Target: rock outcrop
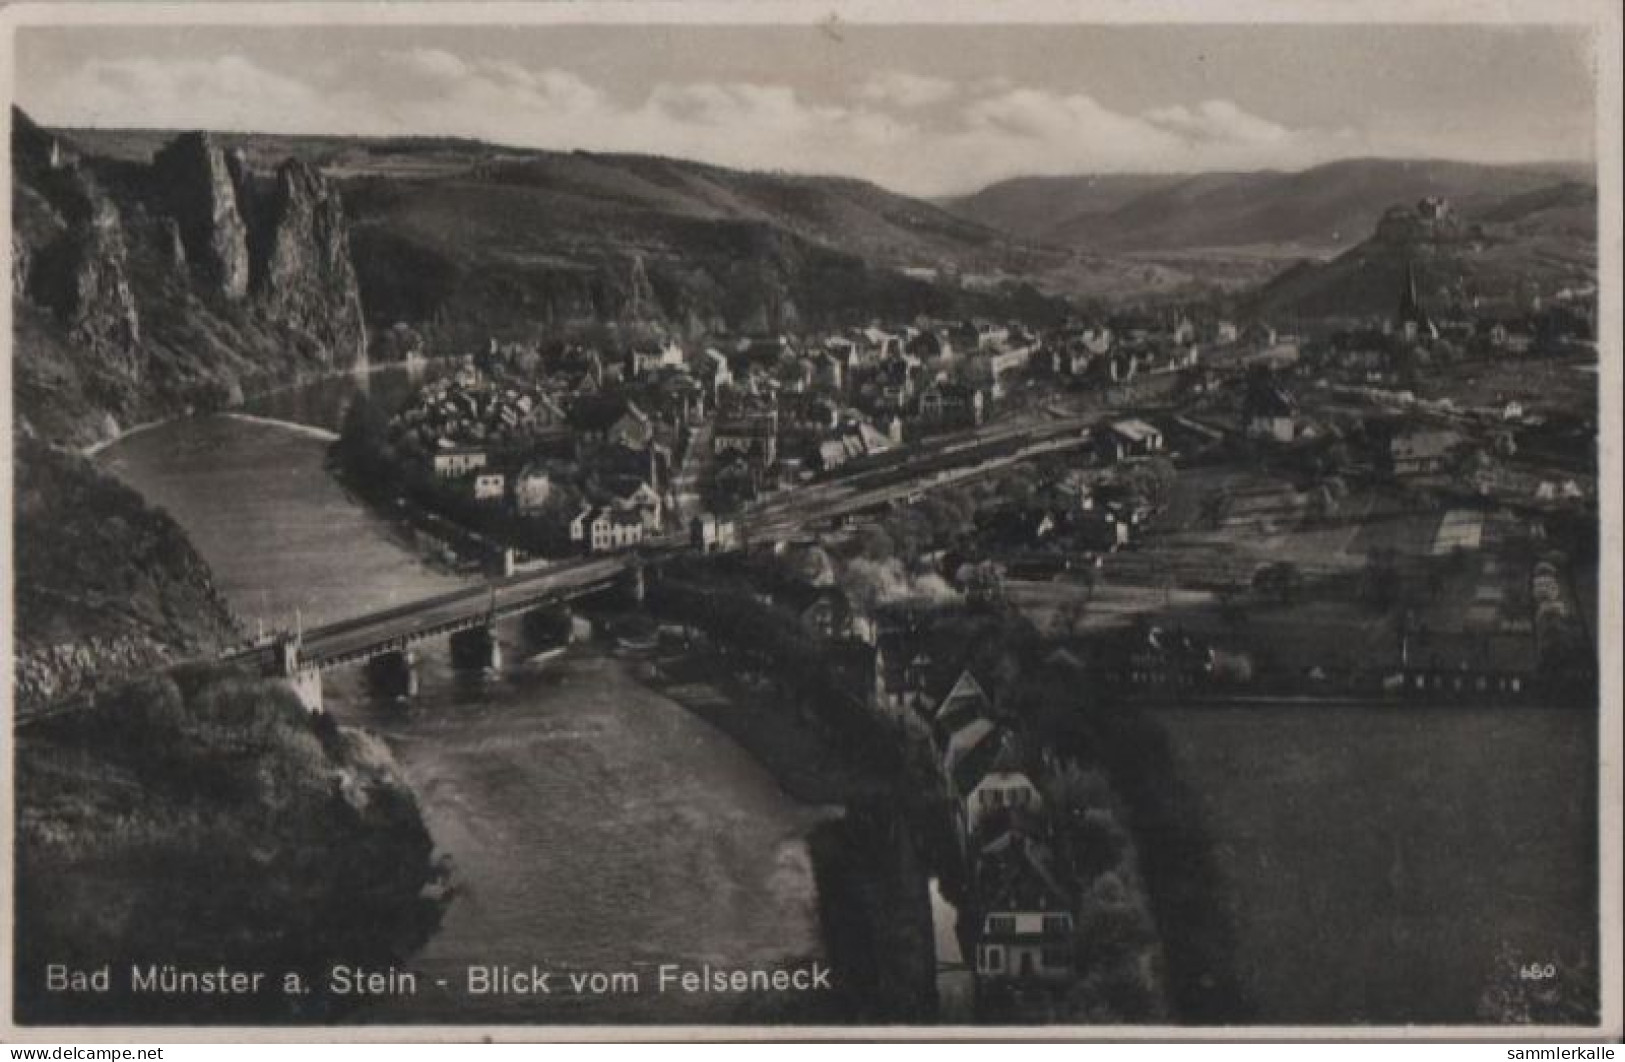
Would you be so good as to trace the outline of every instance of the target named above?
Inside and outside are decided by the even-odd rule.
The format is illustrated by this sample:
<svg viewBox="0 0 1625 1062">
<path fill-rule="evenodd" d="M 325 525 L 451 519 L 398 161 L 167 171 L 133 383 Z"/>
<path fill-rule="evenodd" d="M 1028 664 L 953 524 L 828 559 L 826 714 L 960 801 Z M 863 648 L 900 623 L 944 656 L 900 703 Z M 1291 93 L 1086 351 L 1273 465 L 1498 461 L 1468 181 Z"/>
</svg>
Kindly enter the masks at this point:
<svg viewBox="0 0 1625 1062">
<path fill-rule="evenodd" d="M 365 358 L 366 338 L 360 291 L 351 262 L 348 227 L 337 192 L 319 172 L 304 162 L 288 161 L 273 174 L 257 173 L 242 150 L 227 151 L 206 133 L 182 133 L 155 151 L 150 166 L 83 153 L 13 110 L 15 377 L 19 426 L 51 441 L 81 443 L 100 439 L 109 423 L 132 423 L 222 405 L 256 388 L 281 384 L 308 373 L 349 367 Z"/>
<path fill-rule="evenodd" d="M 49 299 L 68 329 L 69 339 L 118 361 L 133 379 L 139 376 L 140 317 L 129 281 L 125 235 L 120 215 L 110 202 L 98 198 L 90 218 L 71 229 L 64 244 L 64 271 Z"/>
<path fill-rule="evenodd" d="M 202 286 L 231 300 L 246 296 L 250 279 L 248 229 L 238 205 L 237 185 L 223 152 L 206 133 L 186 133 L 169 142 L 153 159 L 152 177 L 165 210 L 177 221 L 191 268 Z"/>
<path fill-rule="evenodd" d="M 277 171 L 275 186 L 263 213 L 264 234 L 255 241 L 253 289 L 269 314 L 312 337 L 334 362 L 348 362 L 365 357 L 366 339 L 359 289 L 349 254 L 343 208 L 338 194 L 316 170 L 300 160 L 289 159 Z"/>
</svg>

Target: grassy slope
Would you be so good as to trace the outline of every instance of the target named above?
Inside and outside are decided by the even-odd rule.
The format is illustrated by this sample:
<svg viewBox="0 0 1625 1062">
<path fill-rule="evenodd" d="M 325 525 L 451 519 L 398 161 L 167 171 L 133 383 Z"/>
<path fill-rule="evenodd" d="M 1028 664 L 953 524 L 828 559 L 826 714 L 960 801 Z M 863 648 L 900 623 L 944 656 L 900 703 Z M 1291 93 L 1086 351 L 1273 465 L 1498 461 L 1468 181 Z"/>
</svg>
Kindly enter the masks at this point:
<svg viewBox="0 0 1625 1062">
<path fill-rule="evenodd" d="M 1289 315 L 1385 315 L 1391 313 L 1405 281 L 1407 263 L 1412 263 L 1423 304 L 1440 307 L 1480 297 L 1494 303 L 1517 304 L 1536 292 L 1549 294 L 1563 288 L 1595 284 L 1597 262 L 1593 218 L 1583 205 L 1547 205 L 1547 192 L 1520 198 L 1529 208 L 1520 210 L 1503 203 L 1495 216 L 1501 220 L 1485 224 L 1482 238 L 1424 241 L 1410 246 L 1372 238 L 1324 264 L 1303 264 L 1281 273 L 1259 292 L 1258 303 L 1268 313 Z"/>
<path fill-rule="evenodd" d="M 318 991 L 308 997 L 282 995 L 281 975 L 295 969 L 314 981 L 331 963 L 382 964 L 402 960 L 435 924 L 440 906 L 423 891 L 439 878 L 416 806 L 383 746 L 365 735 L 318 723 L 284 690 L 257 680 L 212 676 L 183 683 L 151 678 L 123 689 L 92 713 L 36 726 L 22 733 L 18 750 L 18 933 L 15 963 L 19 1019 L 32 1023 L 269 1022 L 330 1019 L 348 1004 Z M 131 995 L 127 990 L 131 962 L 272 972 L 266 992 L 250 997 Z M 79 997 L 41 991 L 47 962 L 91 970 L 112 963 L 112 992 Z"/>
<path fill-rule="evenodd" d="M 1038 242 L 1053 240 L 1058 221 L 1103 217 L 1140 197 L 1187 180 L 1186 174 L 1092 174 L 1072 176 L 1018 177 L 1000 181 L 967 195 L 941 200 L 943 208 L 959 216 Z"/>
</svg>

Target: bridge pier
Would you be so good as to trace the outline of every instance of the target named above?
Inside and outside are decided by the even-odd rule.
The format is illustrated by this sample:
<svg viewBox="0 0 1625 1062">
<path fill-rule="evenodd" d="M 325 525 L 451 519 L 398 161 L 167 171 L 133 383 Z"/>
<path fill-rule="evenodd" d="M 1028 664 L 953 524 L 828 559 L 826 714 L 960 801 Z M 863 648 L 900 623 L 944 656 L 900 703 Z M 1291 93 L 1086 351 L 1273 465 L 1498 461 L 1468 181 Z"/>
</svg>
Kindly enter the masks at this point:
<svg viewBox="0 0 1625 1062">
<path fill-rule="evenodd" d="M 467 630 L 453 633 L 450 637 L 451 654 L 454 665 L 461 668 L 476 669 L 500 670 L 502 662 L 501 647 L 494 624 L 487 623 Z"/>
<path fill-rule="evenodd" d="M 375 690 L 387 696 L 400 697 L 411 697 L 417 695 L 419 684 L 416 669 L 416 655 L 411 649 L 401 649 L 382 653 L 367 662 L 367 672 L 369 680 Z"/>
<path fill-rule="evenodd" d="M 306 709 L 313 714 L 324 713 L 323 682 L 320 670 L 316 668 L 297 671 L 294 675 L 284 676 L 281 680 L 295 695 Z"/>
<path fill-rule="evenodd" d="M 543 606 L 524 613 L 522 617 L 522 633 L 528 645 L 546 647 L 566 644 L 574 640 L 573 633 L 575 618 L 568 608 L 557 606 Z"/>
<path fill-rule="evenodd" d="M 627 594 L 634 605 L 641 607 L 645 602 L 647 591 L 647 585 L 644 564 L 639 560 L 635 560 L 633 564 L 628 568 L 624 583 Z"/>
<path fill-rule="evenodd" d="M 323 685 L 319 668 L 304 666 L 301 660 L 302 642 L 298 635 L 288 635 L 277 640 L 275 654 L 275 677 L 295 695 L 303 706 L 312 713 L 324 712 Z"/>
</svg>

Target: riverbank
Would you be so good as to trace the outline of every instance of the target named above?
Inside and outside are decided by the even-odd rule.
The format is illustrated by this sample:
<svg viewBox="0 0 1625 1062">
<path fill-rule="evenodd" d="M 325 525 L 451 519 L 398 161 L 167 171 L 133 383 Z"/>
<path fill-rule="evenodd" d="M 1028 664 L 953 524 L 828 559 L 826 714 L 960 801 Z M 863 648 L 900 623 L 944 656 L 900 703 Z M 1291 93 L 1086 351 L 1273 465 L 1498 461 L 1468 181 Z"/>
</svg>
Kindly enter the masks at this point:
<svg viewBox="0 0 1625 1062">
<path fill-rule="evenodd" d="M 296 432 L 317 440 L 329 443 L 336 441 L 339 437 L 337 433 L 327 429 L 286 420 L 235 411 L 225 411 L 221 415 L 246 422 L 275 427 Z"/>
<path fill-rule="evenodd" d="M 815 1015 L 820 1022 L 875 1024 L 929 1024 L 939 1019 L 935 940 L 925 859 L 917 846 L 903 805 L 896 798 L 897 779 L 881 777 L 839 756 L 833 745 L 771 679 L 745 680 L 699 635 L 684 651 L 659 658 L 648 669 L 645 682 L 727 736 L 768 772 L 786 794 L 804 803 L 824 805 L 828 814 L 806 835 L 816 887 L 820 934 L 833 971 L 834 995 Z"/>
<path fill-rule="evenodd" d="M 750 683 L 738 677 L 717 657 L 702 648 L 658 660 L 650 685 L 732 739 L 768 771 L 788 795 L 809 804 L 842 804 L 877 797 L 883 790 L 883 782 L 842 761 L 828 742 L 777 693 L 770 682 Z"/>
<path fill-rule="evenodd" d="M 275 386 L 249 391 L 242 396 L 242 401 L 227 407 L 179 411 L 171 415 L 119 428 L 110 435 L 79 447 L 78 452 L 86 458 L 95 458 L 114 445 L 138 435 L 189 418 L 223 414 L 246 420 L 275 424 L 294 429 L 309 428 L 322 433 L 319 437 L 330 442 L 337 439 L 337 433 L 331 427 L 250 412 L 249 407 L 278 397 L 297 393 L 326 382 L 349 380 L 363 380 L 374 375 L 391 372 L 426 373 L 434 368 L 457 361 L 456 357 L 448 356 L 443 358 L 424 359 L 410 365 L 404 362 L 373 363 L 312 374 L 297 374 L 293 379 L 280 381 Z"/>
</svg>

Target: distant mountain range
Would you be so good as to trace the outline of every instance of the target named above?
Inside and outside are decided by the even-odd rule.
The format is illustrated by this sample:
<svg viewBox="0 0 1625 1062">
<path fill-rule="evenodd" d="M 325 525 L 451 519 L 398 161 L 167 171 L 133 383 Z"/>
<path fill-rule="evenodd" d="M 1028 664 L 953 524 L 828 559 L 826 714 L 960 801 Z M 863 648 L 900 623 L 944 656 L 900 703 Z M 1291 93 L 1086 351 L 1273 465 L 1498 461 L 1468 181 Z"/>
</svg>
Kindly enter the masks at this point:
<svg viewBox="0 0 1625 1062">
<path fill-rule="evenodd" d="M 940 204 L 951 213 L 1033 242 L 1099 252 L 1163 252 L 1195 249 L 1277 247 L 1321 254 L 1343 250 L 1367 238 L 1386 209 L 1431 195 L 1446 197 L 1466 216 L 1492 210 L 1512 197 L 1544 195 L 1568 183 L 1594 184 L 1594 172 L 1582 165 L 1500 166 L 1429 160 L 1354 159 L 1330 163 L 1295 173 L 1270 171 L 1189 175 L 1146 174 L 1016 178 Z"/>
</svg>

